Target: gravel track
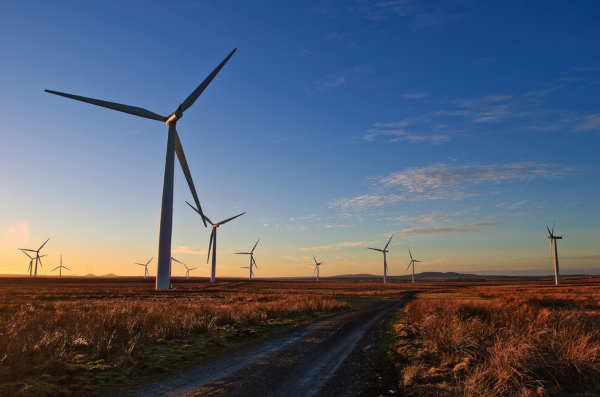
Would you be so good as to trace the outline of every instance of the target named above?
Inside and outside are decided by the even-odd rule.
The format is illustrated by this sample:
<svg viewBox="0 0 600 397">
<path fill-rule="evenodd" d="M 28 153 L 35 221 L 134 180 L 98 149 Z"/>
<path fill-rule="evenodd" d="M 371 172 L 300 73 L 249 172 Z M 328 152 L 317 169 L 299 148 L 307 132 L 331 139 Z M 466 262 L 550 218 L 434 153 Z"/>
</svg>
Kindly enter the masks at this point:
<svg viewBox="0 0 600 397">
<path fill-rule="evenodd" d="M 373 361 L 386 318 L 410 300 L 410 296 L 398 296 L 362 310 L 342 313 L 289 330 L 251 346 L 210 361 L 184 373 L 165 379 L 159 383 L 136 389 L 120 396 L 125 397 L 154 396 L 228 396 L 232 397 L 267 396 L 354 396 L 368 386 L 374 375 Z"/>
</svg>

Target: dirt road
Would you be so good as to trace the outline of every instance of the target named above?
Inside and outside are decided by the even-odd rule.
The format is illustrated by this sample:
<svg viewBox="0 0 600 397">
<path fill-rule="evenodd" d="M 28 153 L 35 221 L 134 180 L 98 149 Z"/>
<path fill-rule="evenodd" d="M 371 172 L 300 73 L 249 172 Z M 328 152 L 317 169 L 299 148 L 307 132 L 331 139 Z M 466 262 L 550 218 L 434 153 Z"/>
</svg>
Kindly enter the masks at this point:
<svg viewBox="0 0 600 397">
<path fill-rule="evenodd" d="M 355 396 L 373 377 L 371 361 L 375 354 L 385 319 L 409 300 L 409 296 L 398 296 L 363 310 L 343 313 L 292 329 L 248 348 L 231 353 L 181 374 L 164 380 L 160 383 L 135 390 L 120 396 L 125 397 L 154 396 L 228 396 L 232 397 L 243 396 Z"/>
</svg>

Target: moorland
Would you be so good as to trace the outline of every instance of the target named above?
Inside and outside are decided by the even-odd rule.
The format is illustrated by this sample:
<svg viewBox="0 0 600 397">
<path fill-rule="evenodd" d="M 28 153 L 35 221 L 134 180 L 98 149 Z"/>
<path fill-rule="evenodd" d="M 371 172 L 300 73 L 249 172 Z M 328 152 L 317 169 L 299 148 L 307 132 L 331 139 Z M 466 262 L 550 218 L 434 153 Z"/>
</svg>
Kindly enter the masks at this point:
<svg viewBox="0 0 600 397">
<path fill-rule="evenodd" d="M 175 290 L 166 292 L 154 291 L 154 279 L 128 278 L 83 278 L 43 279 L 11 278 L 0 280 L 0 395 L 45 396 L 106 395 L 122 389 L 182 371 L 201 362 L 268 337 L 285 329 L 345 310 L 356 310 L 396 294 L 410 294 L 414 300 L 391 318 L 380 349 L 382 380 L 391 383 L 380 389 L 397 390 L 404 395 L 488 396 L 598 395 L 600 374 L 600 278 L 568 279 L 558 288 L 547 281 L 456 281 L 372 283 L 361 279 L 313 281 L 222 279 L 212 285 L 204 279 L 175 279 Z"/>
</svg>

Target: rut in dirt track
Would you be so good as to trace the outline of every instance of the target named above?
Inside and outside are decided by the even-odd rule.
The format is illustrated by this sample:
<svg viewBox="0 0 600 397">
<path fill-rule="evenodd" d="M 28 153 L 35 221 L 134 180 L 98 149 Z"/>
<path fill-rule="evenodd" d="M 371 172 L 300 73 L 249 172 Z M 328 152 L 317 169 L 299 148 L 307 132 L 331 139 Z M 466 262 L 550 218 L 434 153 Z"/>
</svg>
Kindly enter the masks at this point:
<svg viewBox="0 0 600 397">
<path fill-rule="evenodd" d="M 350 353 L 369 343 L 369 335 L 382 329 L 385 318 L 409 301 L 410 296 L 398 296 L 369 308 L 358 311 L 343 313 L 295 328 L 245 349 L 228 354 L 220 358 L 203 364 L 187 372 L 165 380 L 158 384 L 128 393 L 123 397 L 152 396 L 288 396 L 353 395 L 361 389 L 360 380 L 364 375 L 364 369 L 357 363 L 344 362 L 346 358 L 350 360 L 358 355 Z"/>
</svg>

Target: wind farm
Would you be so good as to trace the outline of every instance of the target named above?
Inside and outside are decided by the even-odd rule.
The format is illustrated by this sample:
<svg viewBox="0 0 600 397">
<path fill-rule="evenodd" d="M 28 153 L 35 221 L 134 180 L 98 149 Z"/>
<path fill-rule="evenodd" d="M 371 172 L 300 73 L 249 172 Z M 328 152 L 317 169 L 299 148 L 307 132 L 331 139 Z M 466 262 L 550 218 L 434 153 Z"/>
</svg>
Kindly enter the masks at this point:
<svg viewBox="0 0 600 397">
<path fill-rule="evenodd" d="M 63 2 L 8 2 L 0 12 L 2 49 L 0 104 L 4 113 L 0 164 L 0 395 L 26 397 L 137 396 L 449 396 L 534 397 L 592 396 L 600 391 L 600 211 L 600 156 L 598 5 L 593 2 L 471 2 L 419 1 L 179 2 Z"/>
</svg>

